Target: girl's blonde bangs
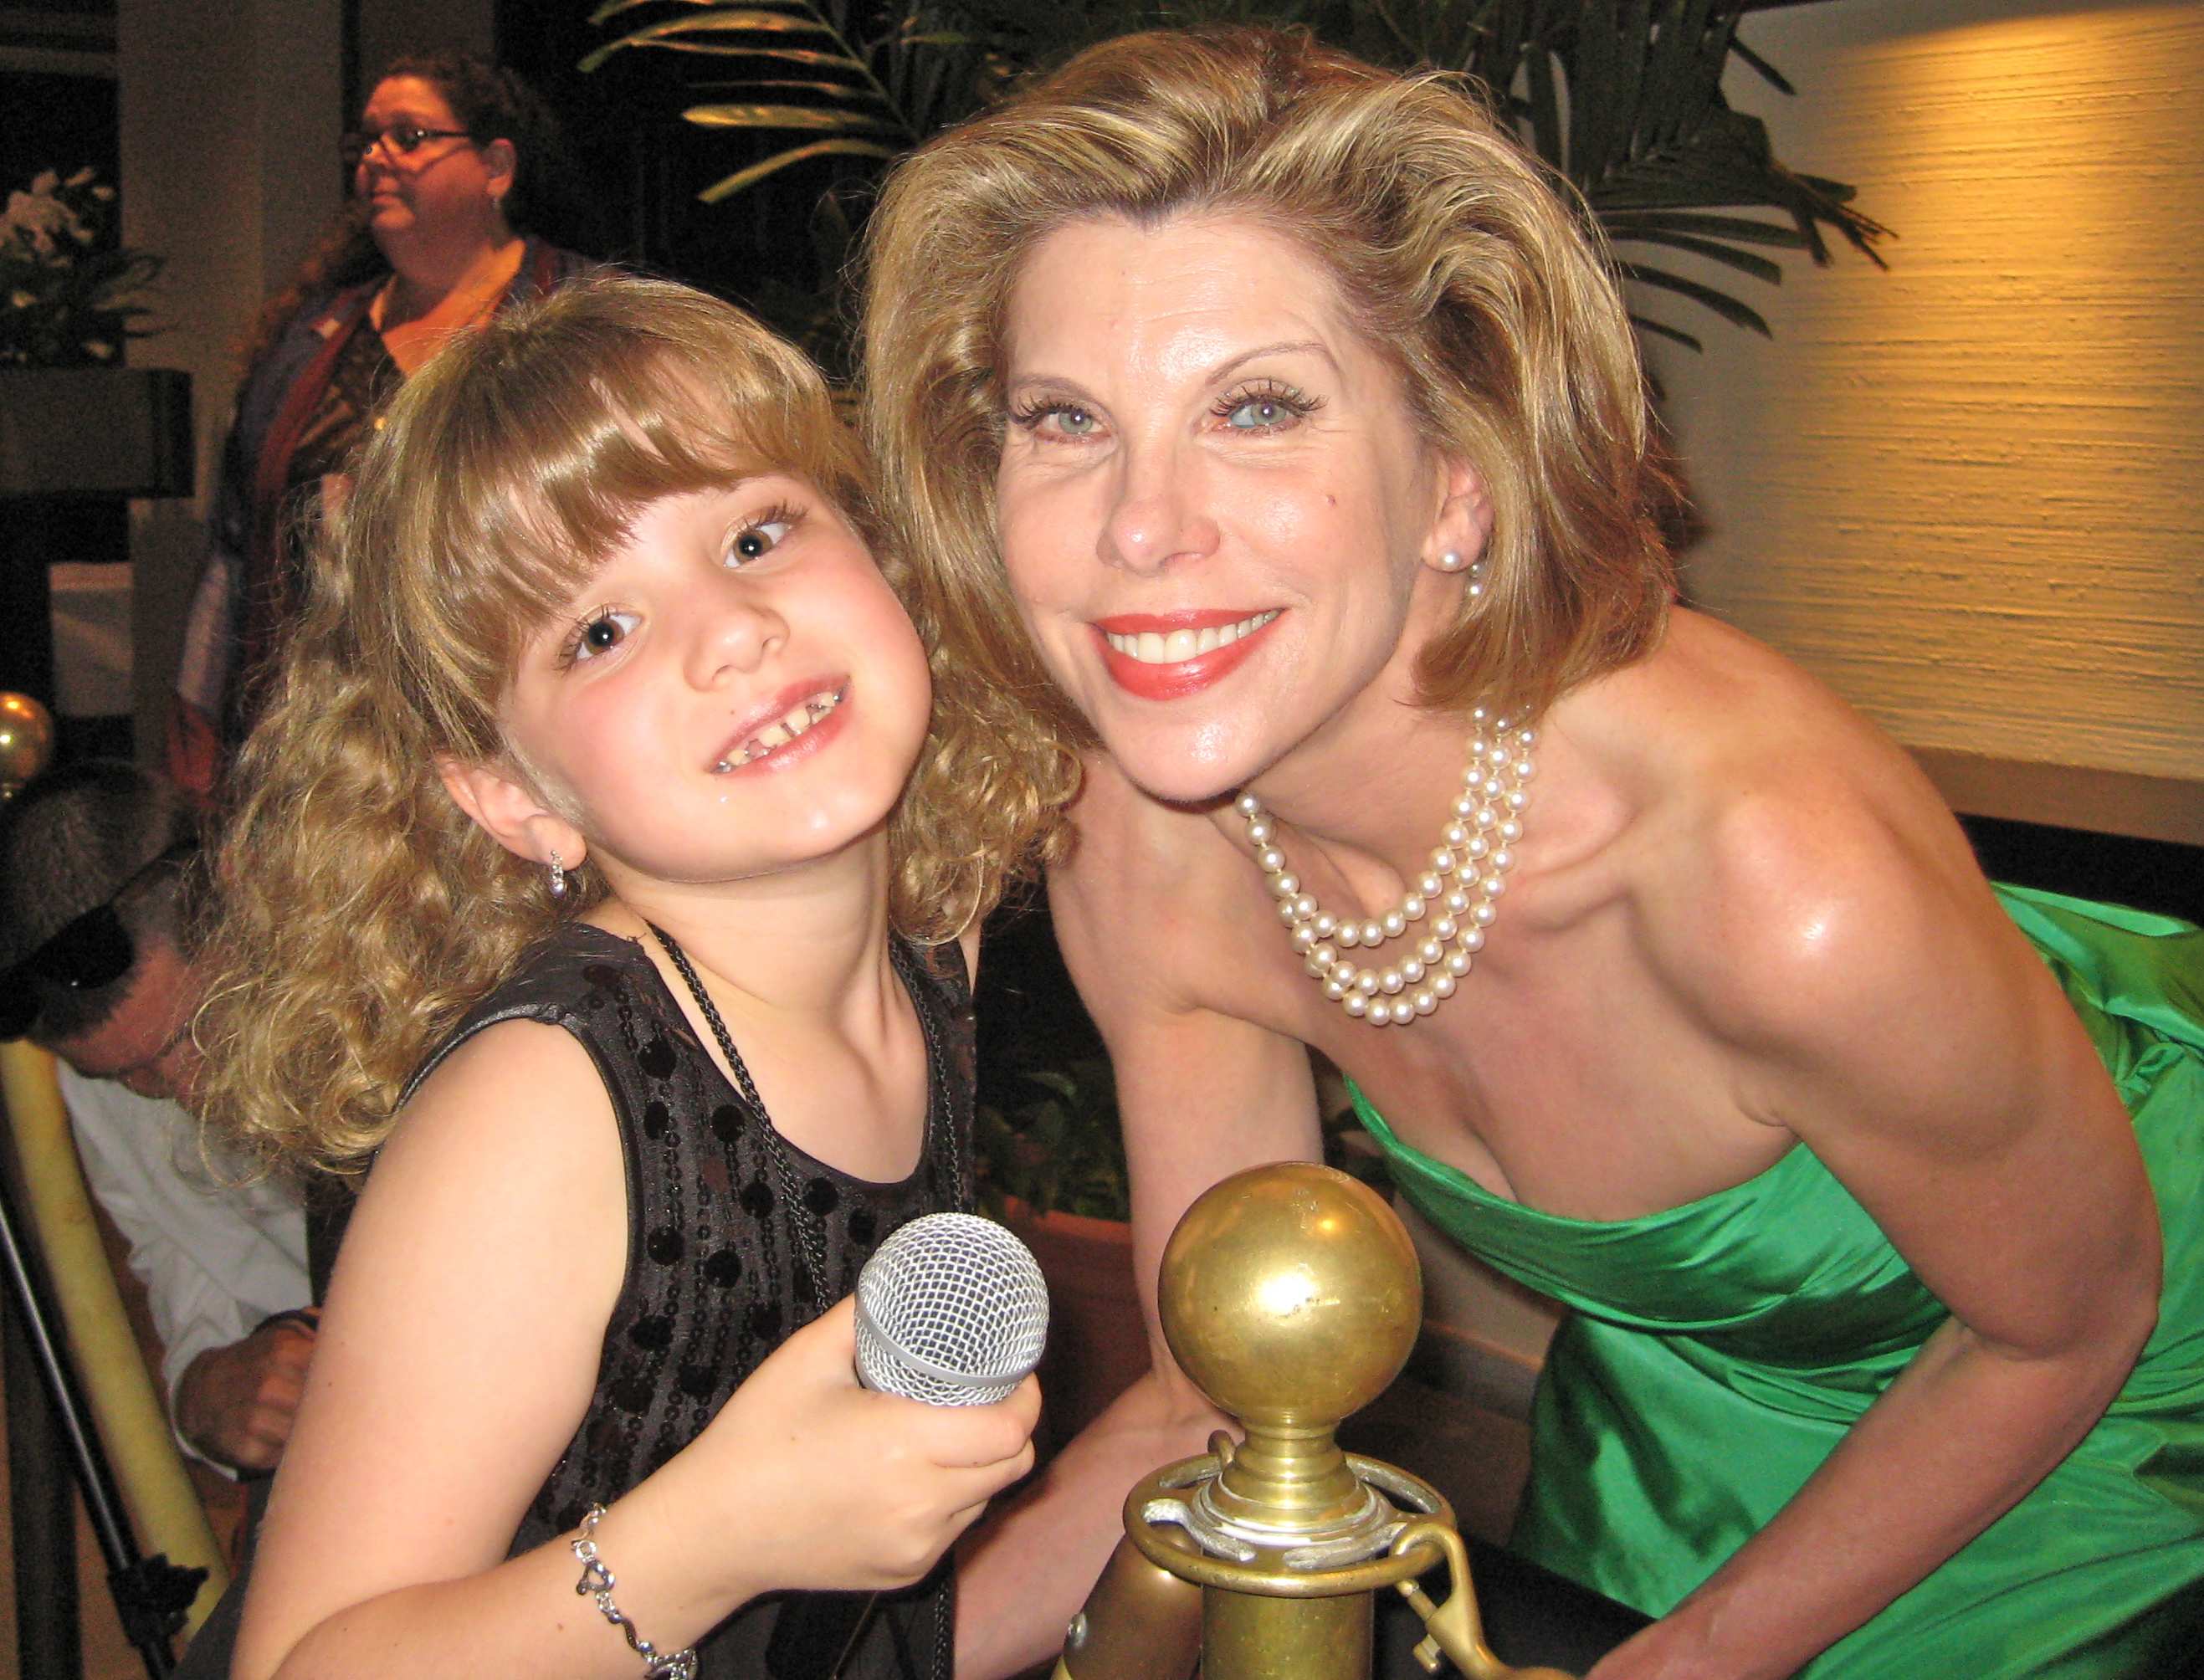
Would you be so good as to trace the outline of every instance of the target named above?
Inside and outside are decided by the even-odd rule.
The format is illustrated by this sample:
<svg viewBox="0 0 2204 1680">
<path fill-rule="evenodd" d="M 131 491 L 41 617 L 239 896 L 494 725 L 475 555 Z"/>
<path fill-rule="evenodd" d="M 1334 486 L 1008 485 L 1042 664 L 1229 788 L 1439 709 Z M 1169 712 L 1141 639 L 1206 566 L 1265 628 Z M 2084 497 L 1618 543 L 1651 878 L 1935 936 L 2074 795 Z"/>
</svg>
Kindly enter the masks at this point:
<svg viewBox="0 0 2204 1680">
<path fill-rule="evenodd" d="M 584 320 L 560 322 L 578 308 L 572 289 L 447 348 L 404 387 L 384 417 L 385 437 L 364 467 L 353 504 L 364 524 L 343 536 L 357 573 L 387 571 L 394 644 L 415 641 L 415 677 L 486 724 L 526 642 L 569 606 L 650 502 L 773 471 L 806 478 L 869 531 L 856 450 L 808 362 L 744 317 L 683 289 L 626 281 L 611 308 L 601 296 Z M 477 749 L 489 745 L 473 727 L 462 732 Z"/>
</svg>

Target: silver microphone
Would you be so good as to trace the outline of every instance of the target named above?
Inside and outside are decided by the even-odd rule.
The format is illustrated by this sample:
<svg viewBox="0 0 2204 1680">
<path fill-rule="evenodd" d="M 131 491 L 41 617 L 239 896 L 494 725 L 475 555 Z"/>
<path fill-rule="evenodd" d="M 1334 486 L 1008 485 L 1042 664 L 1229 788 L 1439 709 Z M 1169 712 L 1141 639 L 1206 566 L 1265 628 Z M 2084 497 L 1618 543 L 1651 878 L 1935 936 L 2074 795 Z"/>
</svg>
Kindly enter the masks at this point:
<svg viewBox="0 0 2204 1680">
<path fill-rule="evenodd" d="M 856 1287 L 856 1371 L 864 1387 L 937 1405 L 987 1405 L 1009 1394 L 1040 1358 L 1047 1328 L 1048 1302 L 1043 1275 L 1032 1253 L 1018 1238 L 992 1220 L 950 1211 L 921 1216 L 895 1231 L 864 1264 Z"/>
</svg>

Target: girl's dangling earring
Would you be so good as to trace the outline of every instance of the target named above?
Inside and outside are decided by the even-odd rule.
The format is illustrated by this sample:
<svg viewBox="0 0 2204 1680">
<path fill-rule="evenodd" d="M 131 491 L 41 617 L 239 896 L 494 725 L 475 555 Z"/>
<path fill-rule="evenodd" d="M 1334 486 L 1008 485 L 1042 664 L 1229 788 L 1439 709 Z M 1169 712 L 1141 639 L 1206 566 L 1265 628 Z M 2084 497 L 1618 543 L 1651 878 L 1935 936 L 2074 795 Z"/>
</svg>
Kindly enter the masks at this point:
<svg viewBox="0 0 2204 1680">
<path fill-rule="evenodd" d="M 566 872 L 558 852 L 554 849 L 549 855 L 548 865 L 549 880 L 548 892 L 554 900 L 562 899 L 566 891 Z"/>
<path fill-rule="evenodd" d="M 1480 599 L 1487 593 L 1484 579 L 1485 560 L 1481 557 L 1468 568 L 1467 596 L 1473 600 Z"/>
</svg>

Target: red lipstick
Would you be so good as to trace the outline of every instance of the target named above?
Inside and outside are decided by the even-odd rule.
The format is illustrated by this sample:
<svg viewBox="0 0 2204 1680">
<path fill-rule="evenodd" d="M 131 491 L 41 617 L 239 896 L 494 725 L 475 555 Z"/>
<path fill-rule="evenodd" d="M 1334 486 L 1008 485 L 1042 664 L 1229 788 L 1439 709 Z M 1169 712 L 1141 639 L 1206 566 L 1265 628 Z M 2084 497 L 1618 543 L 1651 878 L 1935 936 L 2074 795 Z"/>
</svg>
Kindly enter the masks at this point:
<svg viewBox="0 0 2204 1680">
<path fill-rule="evenodd" d="M 1121 689 L 1135 697 L 1160 701 L 1175 700 L 1199 691 L 1219 681 L 1246 660 L 1279 616 L 1277 609 L 1245 611 L 1211 609 L 1160 614 L 1123 614 L 1092 622 L 1109 677 Z M 1176 632 L 1193 632 L 1247 624 L 1252 620 L 1262 620 L 1225 644 L 1179 660 L 1159 663 L 1141 659 L 1111 644 L 1111 636 L 1124 639 L 1148 636 L 1167 638 Z"/>
</svg>

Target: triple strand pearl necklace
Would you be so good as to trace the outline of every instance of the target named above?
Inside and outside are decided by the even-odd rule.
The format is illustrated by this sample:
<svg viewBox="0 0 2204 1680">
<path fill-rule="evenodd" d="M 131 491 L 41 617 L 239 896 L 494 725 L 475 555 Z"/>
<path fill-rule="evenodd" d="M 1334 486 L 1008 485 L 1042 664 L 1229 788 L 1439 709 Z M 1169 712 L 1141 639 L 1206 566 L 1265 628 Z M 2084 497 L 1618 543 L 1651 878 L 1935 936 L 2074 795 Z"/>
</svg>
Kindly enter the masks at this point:
<svg viewBox="0 0 2204 1680">
<path fill-rule="evenodd" d="M 1295 950 L 1304 955 L 1306 970 L 1347 1014 L 1375 1026 L 1408 1023 L 1454 995 L 1484 943 L 1522 832 L 1521 818 L 1535 767 L 1531 754 L 1536 731 L 1479 707 L 1474 710 L 1465 786 L 1424 872 L 1395 908 L 1372 920 L 1335 916 L 1304 890 L 1274 839 L 1275 825 L 1255 795 L 1242 791 L 1235 803 Z M 1429 917 L 1411 958 L 1392 966 L 1360 965 L 1345 953 L 1360 949 L 1372 954 Z"/>
</svg>

